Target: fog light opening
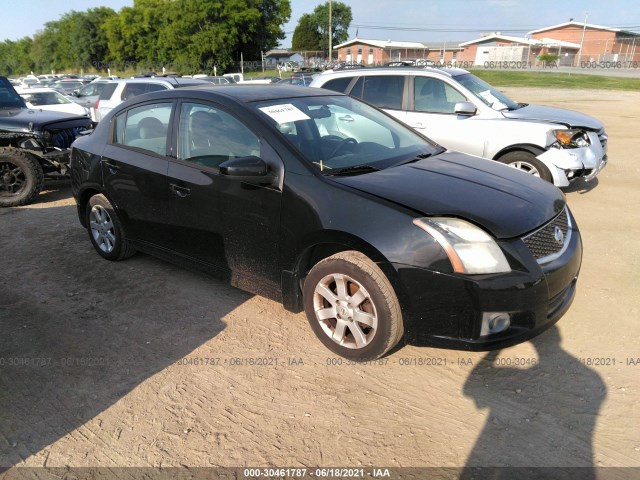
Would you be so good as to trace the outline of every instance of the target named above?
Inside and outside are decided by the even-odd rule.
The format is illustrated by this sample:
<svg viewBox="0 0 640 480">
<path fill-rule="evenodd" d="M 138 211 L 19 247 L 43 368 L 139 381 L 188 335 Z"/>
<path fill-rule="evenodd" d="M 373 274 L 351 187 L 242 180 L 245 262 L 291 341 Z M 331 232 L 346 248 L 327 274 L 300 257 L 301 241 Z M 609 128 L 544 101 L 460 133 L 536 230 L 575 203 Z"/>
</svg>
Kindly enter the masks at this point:
<svg viewBox="0 0 640 480">
<path fill-rule="evenodd" d="M 509 328 L 511 322 L 510 319 L 510 314 L 506 312 L 485 312 L 483 315 L 481 330 L 480 336 L 484 336 L 499 333 Z"/>
</svg>

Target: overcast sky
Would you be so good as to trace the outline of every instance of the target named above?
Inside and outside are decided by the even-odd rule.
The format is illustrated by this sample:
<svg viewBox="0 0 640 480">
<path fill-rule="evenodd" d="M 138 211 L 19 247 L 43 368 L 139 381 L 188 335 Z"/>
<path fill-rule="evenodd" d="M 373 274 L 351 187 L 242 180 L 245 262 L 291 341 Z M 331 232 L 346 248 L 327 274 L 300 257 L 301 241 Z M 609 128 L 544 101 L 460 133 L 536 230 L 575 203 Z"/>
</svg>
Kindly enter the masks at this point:
<svg viewBox="0 0 640 480">
<path fill-rule="evenodd" d="M 572 18 L 582 23 L 588 13 L 588 23 L 626 29 L 640 32 L 640 1 L 636 0 L 462 0 L 343 0 L 352 8 L 353 20 L 349 34 L 352 39 L 358 33 L 358 38 L 407 41 L 472 40 L 484 32 L 499 31 L 507 35 L 522 35 L 530 30 L 565 22 Z M 2 8 L 0 38 L 15 40 L 25 36 L 31 36 L 43 28 L 46 22 L 59 19 L 61 15 L 72 10 L 83 11 L 98 6 L 108 6 L 116 10 L 133 4 L 133 0 L 0 0 L 0 8 Z M 282 47 L 290 47 L 292 35 L 301 14 L 312 12 L 323 0 L 291 0 L 292 10 L 291 21 L 284 27 L 288 37 L 282 42 Z"/>
</svg>

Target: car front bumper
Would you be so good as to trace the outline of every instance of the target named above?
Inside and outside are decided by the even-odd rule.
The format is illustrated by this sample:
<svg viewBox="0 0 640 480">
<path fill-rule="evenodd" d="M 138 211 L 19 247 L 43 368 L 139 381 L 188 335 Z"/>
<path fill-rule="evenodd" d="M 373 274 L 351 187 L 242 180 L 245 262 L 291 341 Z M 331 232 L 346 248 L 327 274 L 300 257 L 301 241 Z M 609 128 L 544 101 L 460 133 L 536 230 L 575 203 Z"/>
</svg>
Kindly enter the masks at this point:
<svg viewBox="0 0 640 480">
<path fill-rule="evenodd" d="M 490 275 L 468 275 L 446 274 L 412 266 L 393 264 L 403 293 L 402 300 L 407 342 L 416 344 L 465 350 L 488 350 L 510 346 L 530 339 L 556 323 L 569 308 L 575 296 L 577 280 L 582 258 L 582 242 L 578 230 L 574 229 L 566 249 L 561 256 L 540 266 L 520 239 L 501 243 L 502 248 L 512 259 L 512 265 L 518 265 L 510 273 Z M 509 328 L 494 334 L 483 334 L 483 319 L 496 314 L 507 314 L 510 320 Z"/>
<path fill-rule="evenodd" d="M 540 155 L 536 157 L 546 165 L 553 177 L 553 183 L 559 187 L 569 186 L 570 182 L 578 178 L 583 178 L 588 181 L 594 179 L 606 165 L 608 161 L 607 153 L 608 147 L 608 137 L 604 130 L 599 132 L 588 132 L 590 144 L 589 146 L 578 148 L 550 148 Z"/>
</svg>

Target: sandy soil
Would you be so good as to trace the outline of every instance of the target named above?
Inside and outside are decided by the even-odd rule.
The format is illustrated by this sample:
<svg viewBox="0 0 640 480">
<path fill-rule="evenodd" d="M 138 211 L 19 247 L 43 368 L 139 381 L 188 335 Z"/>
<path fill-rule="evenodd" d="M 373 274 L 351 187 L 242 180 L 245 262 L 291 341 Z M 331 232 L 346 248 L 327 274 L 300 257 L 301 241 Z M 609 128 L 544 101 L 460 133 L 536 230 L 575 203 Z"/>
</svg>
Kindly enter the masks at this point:
<svg viewBox="0 0 640 480">
<path fill-rule="evenodd" d="M 54 182 L 33 206 L 0 210 L 0 466 L 387 466 L 595 466 L 640 467 L 639 409 L 640 335 L 638 331 L 640 252 L 640 159 L 638 135 L 640 93 L 519 89 L 505 89 L 516 100 L 573 108 L 602 119 L 610 135 L 610 163 L 596 182 L 578 184 L 567 190 L 568 201 L 582 230 L 585 252 L 577 296 L 569 313 L 555 327 L 533 341 L 494 353 L 468 353 L 407 345 L 396 350 L 383 361 L 368 365 L 351 365 L 328 352 L 314 337 L 303 314 L 289 314 L 277 303 L 242 292 L 208 276 L 187 271 L 142 254 L 117 264 L 104 261 L 93 251 L 85 231 L 80 227 L 67 182 Z"/>
</svg>

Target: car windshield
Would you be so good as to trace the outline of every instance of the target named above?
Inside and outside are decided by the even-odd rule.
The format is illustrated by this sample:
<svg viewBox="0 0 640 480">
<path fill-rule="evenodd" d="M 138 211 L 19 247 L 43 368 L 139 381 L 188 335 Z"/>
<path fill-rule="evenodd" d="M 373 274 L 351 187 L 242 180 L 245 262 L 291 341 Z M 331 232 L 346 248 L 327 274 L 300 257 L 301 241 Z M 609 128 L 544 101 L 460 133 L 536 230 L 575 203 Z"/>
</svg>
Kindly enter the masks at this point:
<svg viewBox="0 0 640 480">
<path fill-rule="evenodd" d="M 60 105 L 72 103 L 72 102 L 61 94 L 54 91 L 48 92 L 34 92 L 22 93 L 21 96 L 28 102 L 33 106 L 54 105 Z"/>
<path fill-rule="evenodd" d="M 306 160 L 317 167 L 324 175 L 333 175 L 345 173 L 357 174 L 380 169 L 426 157 L 438 152 L 441 148 L 380 111 L 358 100 L 348 96 L 310 96 L 305 97 L 256 102 L 256 108 L 272 122 L 281 135 L 294 145 Z"/>
<path fill-rule="evenodd" d="M 454 77 L 458 82 L 473 93 L 480 100 L 487 105 L 496 110 L 514 110 L 519 108 L 519 104 L 510 99 L 504 94 L 489 84 L 472 74 L 467 73 Z"/>
</svg>

